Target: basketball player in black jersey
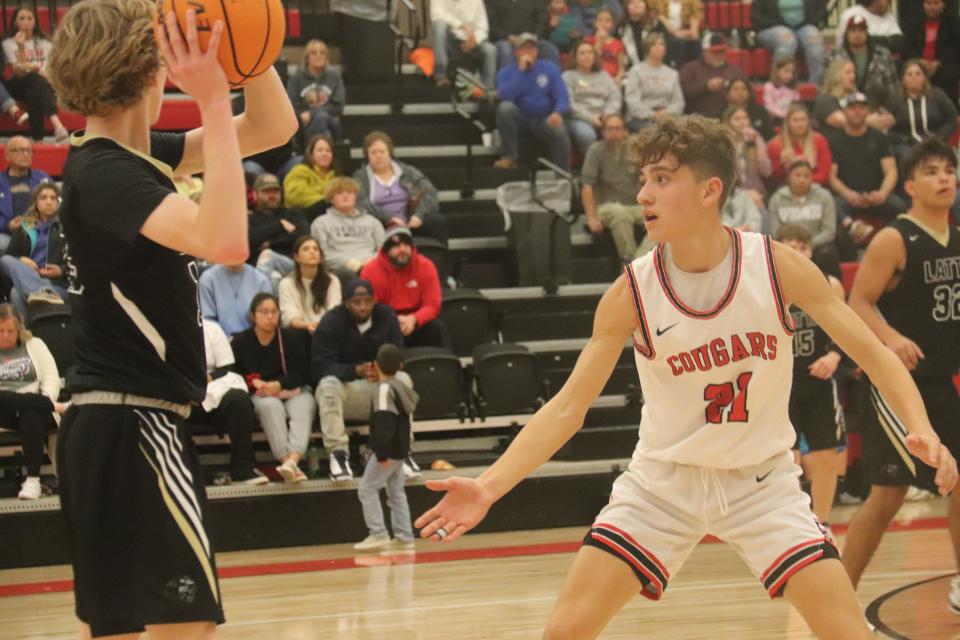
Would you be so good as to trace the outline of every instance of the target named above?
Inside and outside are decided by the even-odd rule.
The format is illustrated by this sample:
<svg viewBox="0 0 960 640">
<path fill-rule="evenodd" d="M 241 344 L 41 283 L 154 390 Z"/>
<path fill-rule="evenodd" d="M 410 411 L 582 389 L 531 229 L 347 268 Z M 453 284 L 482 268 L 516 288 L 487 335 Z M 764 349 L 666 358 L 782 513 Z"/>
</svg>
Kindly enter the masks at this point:
<svg viewBox="0 0 960 640">
<path fill-rule="evenodd" d="M 954 455 L 960 454 L 960 400 L 951 379 L 960 366 L 960 231 L 950 220 L 949 210 L 955 199 L 957 161 L 952 148 L 932 137 L 913 147 L 905 163 L 905 188 L 914 201 L 910 210 L 877 234 L 868 247 L 851 292 L 850 304 L 883 342 L 896 353 L 912 373 L 935 431 Z M 930 489 L 934 487 L 928 469 L 905 450 L 903 424 L 875 388 L 870 390 L 876 413 L 864 435 L 864 462 L 867 479 L 873 486 L 869 497 L 851 521 L 841 558 L 855 587 L 879 543 L 886 526 L 900 508 L 909 485 Z M 949 528 L 955 556 L 960 565 L 960 492 L 952 492 L 949 507 Z M 960 586 L 955 578 L 949 597 L 950 608 L 960 615 Z"/>
<path fill-rule="evenodd" d="M 149 0 L 85 0 L 73 6 L 57 30 L 49 65 L 50 78 L 63 105 L 88 117 L 86 131 L 74 135 L 65 168 L 61 217 L 66 237 L 73 310 L 78 330 L 75 372 L 67 379 L 74 403 L 63 419 L 58 450 L 61 496 L 73 558 L 77 617 L 82 621 L 81 637 L 137 637 L 146 629 L 152 638 L 212 638 L 223 617 L 212 543 L 205 528 L 203 474 L 185 423 L 191 404 L 204 399 L 206 379 L 203 340 L 198 306 L 196 257 L 223 263 L 243 262 L 248 254 L 245 189 L 241 158 L 282 144 L 296 131 L 296 118 L 274 69 L 249 83 L 245 91 L 246 113 L 232 117 L 228 84 L 216 56 L 224 25 L 215 24 L 207 54 L 200 51 L 195 14 L 189 11 L 184 36 L 171 13 L 162 32 L 155 37 Z M 185 134 L 154 134 L 149 131 L 158 118 L 167 77 L 198 103 L 203 127 Z M 204 172 L 206 187 L 199 205 L 177 194 L 172 176 Z"/>
</svg>

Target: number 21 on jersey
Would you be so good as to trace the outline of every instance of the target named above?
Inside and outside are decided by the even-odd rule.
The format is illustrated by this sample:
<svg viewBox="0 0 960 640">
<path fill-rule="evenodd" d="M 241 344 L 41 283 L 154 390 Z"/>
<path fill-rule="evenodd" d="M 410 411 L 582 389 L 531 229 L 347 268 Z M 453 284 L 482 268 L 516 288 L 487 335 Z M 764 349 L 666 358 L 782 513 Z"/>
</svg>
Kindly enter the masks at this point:
<svg viewBox="0 0 960 640">
<path fill-rule="evenodd" d="M 705 411 L 706 422 L 710 424 L 720 424 L 726 422 L 748 422 L 749 412 L 747 408 L 748 388 L 753 372 L 744 372 L 737 377 L 736 386 L 731 382 L 707 385 L 704 390 L 704 400 L 708 402 Z"/>
</svg>

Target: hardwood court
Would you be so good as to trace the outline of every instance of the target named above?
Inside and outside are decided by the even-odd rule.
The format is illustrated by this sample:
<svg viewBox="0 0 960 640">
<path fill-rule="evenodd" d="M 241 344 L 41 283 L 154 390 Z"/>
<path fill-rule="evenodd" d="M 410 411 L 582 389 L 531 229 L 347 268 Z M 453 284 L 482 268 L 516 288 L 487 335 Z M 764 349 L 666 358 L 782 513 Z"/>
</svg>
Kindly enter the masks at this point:
<svg viewBox="0 0 960 640">
<path fill-rule="evenodd" d="M 227 575 L 221 582 L 228 623 L 220 628 L 220 637 L 229 640 L 263 639 L 290 640 L 324 639 L 377 640 L 401 638 L 424 640 L 538 638 L 585 527 L 470 536 L 449 546 L 419 542 L 417 556 L 355 555 L 348 544 L 220 554 L 221 572 Z M 701 544 L 658 604 L 638 597 L 609 625 L 603 639 L 658 638 L 676 640 L 735 638 L 742 640 L 812 639 L 801 618 L 783 601 L 770 602 L 760 585 L 726 544 Z M 946 611 L 945 598 L 954 566 L 944 518 L 944 501 L 905 505 L 898 522 L 907 529 L 889 531 L 860 588 L 860 598 L 865 608 L 875 602 L 884 637 L 936 640 L 960 639 L 960 618 Z M 61 588 L 70 575 L 68 567 L 0 571 L 0 637 L 11 640 L 76 638 L 71 592 L 10 596 L 42 583 L 38 588 Z M 834 513 L 836 523 L 846 522 L 852 510 L 846 507 Z"/>
</svg>

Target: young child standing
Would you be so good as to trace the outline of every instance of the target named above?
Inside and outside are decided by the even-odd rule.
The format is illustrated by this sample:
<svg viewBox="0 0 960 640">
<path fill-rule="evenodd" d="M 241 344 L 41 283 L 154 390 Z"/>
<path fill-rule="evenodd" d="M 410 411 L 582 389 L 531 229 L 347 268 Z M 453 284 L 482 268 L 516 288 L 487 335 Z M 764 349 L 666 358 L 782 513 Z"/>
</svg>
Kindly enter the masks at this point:
<svg viewBox="0 0 960 640">
<path fill-rule="evenodd" d="M 402 464 L 409 453 L 411 438 L 411 415 L 419 399 L 417 393 L 407 384 L 396 376 L 403 363 L 402 353 L 395 345 L 385 344 L 378 351 L 374 366 L 379 384 L 374 394 L 371 412 L 369 446 L 372 451 L 358 489 L 358 496 L 362 505 L 364 518 L 369 534 L 364 540 L 354 545 L 354 549 L 361 551 L 380 549 L 389 546 L 396 548 L 413 549 L 414 541 L 408 504 L 404 489 L 405 476 Z M 386 487 L 394 540 L 391 539 L 386 527 L 378 491 Z"/>
<path fill-rule="evenodd" d="M 769 80 L 763 85 L 763 104 L 774 120 L 776 125 L 781 125 L 787 114 L 789 108 L 792 103 L 801 99 L 800 95 L 796 88 L 796 61 L 790 57 L 780 57 L 775 61 Z"/>
<path fill-rule="evenodd" d="M 623 43 L 616 35 L 616 21 L 612 11 L 605 8 L 597 12 L 594 34 L 584 38 L 584 41 L 593 45 L 603 68 L 614 80 L 618 86 L 622 83 L 625 66 L 625 51 Z"/>
</svg>

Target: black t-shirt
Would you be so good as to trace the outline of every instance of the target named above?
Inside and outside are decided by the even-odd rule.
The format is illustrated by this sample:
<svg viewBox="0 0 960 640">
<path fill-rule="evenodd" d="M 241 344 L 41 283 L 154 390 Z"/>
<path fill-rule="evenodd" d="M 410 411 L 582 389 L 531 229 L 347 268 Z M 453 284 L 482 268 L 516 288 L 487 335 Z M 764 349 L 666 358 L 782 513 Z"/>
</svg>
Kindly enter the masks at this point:
<svg viewBox="0 0 960 640">
<path fill-rule="evenodd" d="M 838 167 L 838 177 L 847 187 L 858 192 L 867 192 L 879 189 L 883 182 L 884 176 L 880 159 L 893 156 L 888 137 L 874 129 L 868 127 L 865 134 L 854 137 L 841 130 L 830 131 L 826 134 L 833 157 L 833 161 Z"/>
<path fill-rule="evenodd" d="M 12 176 L 8 174 L 12 201 L 12 208 L 14 217 L 22 216 L 31 205 L 32 199 L 31 195 L 30 176 L 29 174 L 22 176 Z"/>
<path fill-rule="evenodd" d="M 181 163 L 185 134 L 151 134 L 151 159 L 106 138 L 75 139 L 64 168 L 63 202 L 59 211 L 66 239 L 66 259 L 73 311 L 78 328 L 75 371 L 67 377 L 70 391 L 103 390 L 129 393 L 182 403 L 204 399 L 207 374 L 198 299 L 198 269 L 193 258 L 160 245 L 140 234 L 142 225 L 162 201 L 175 191 L 171 168 Z"/>
</svg>

